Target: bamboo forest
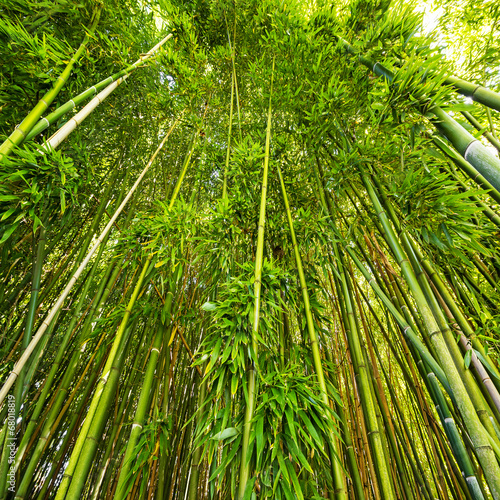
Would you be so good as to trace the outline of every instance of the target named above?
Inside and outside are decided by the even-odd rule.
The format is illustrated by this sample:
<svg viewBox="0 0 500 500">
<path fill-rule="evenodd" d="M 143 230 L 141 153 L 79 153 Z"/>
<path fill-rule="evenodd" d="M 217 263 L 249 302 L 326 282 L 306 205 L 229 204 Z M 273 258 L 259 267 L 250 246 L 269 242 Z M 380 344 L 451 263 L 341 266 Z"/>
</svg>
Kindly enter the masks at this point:
<svg viewBox="0 0 500 500">
<path fill-rule="evenodd" d="M 489 0 L 0 0 L 0 500 L 259 500 L 500 500 L 500 3 Z"/>
</svg>

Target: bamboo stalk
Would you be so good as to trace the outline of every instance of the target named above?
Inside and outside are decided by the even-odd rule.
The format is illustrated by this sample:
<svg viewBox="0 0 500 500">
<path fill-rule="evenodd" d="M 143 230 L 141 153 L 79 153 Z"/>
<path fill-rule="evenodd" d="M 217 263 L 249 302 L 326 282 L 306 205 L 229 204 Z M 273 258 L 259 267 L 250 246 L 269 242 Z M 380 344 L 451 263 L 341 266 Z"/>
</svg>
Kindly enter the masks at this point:
<svg viewBox="0 0 500 500">
<path fill-rule="evenodd" d="M 325 380 L 317 336 L 315 330 L 311 311 L 309 295 L 298 244 L 294 228 L 293 221 L 283 176 L 279 164 L 276 164 L 278 174 L 290 232 L 300 284 L 304 306 L 306 321 L 315 370 L 323 401 L 327 407 L 330 405 Z M 329 447 L 331 447 L 330 455 L 330 459 L 335 488 L 335 498 L 339 500 L 347 499 L 346 490 L 345 476 L 340 463 L 339 445 L 334 435 L 330 437 Z"/>
<path fill-rule="evenodd" d="M 489 485 L 494 498 L 500 499 L 500 470 L 493 451 L 488 434 L 481 423 L 449 352 L 441 336 L 439 328 L 408 261 L 397 239 L 393 229 L 389 222 L 386 214 L 380 203 L 366 174 L 362 174 L 363 181 L 394 252 L 397 256 L 398 262 L 412 292 L 429 334 L 431 340 L 435 346 L 441 366 L 445 369 L 456 403 L 465 422 Z"/>
<path fill-rule="evenodd" d="M 262 186 L 256 253 L 255 260 L 254 293 L 255 299 L 253 325 L 252 323 L 251 355 L 247 362 L 247 391 L 248 397 L 245 407 L 245 413 L 243 427 L 243 435 L 241 447 L 241 452 L 238 493 L 238 500 L 243 500 L 250 474 L 250 464 L 246 462 L 251 430 L 251 423 L 255 407 L 256 387 L 255 364 L 258 359 L 258 344 L 257 337 L 260 317 L 261 285 L 261 281 L 263 262 L 264 240 L 264 231 L 266 212 L 266 203 L 269 163 L 271 130 L 272 108 L 272 100 L 275 58 L 273 58 L 267 126 Z"/>
<path fill-rule="evenodd" d="M 27 141 L 39 134 L 85 100 L 113 83 L 122 77 L 127 77 L 143 63 L 152 57 L 157 50 L 167 41 L 173 36 L 169 34 L 145 54 L 142 54 L 137 61 L 126 68 L 112 75 L 86 90 L 56 109 L 55 111 L 38 121 L 26 138 Z"/>
</svg>

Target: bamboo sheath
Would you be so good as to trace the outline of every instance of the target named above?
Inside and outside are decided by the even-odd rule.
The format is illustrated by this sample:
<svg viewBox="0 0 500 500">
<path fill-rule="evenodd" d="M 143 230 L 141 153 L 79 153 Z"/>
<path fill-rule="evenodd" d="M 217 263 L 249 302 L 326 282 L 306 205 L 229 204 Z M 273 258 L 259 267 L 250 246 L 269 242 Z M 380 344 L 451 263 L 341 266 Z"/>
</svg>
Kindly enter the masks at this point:
<svg viewBox="0 0 500 500">
<path fill-rule="evenodd" d="M 53 318 L 68 296 L 71 290 L 105 237 L 110 230 L 146 174 L 177 123 L 178 118 L 172 126 L 145 167 L 121 204 L 115 212 L 91 249 L 71 278 L 56 302 L 47 315 L 45 319 L 18 361 L 16 363 L 9 376 L 0 391 L 0 404 L 4 401 L 5 397 L 38 343 L 41 339 Z"/>
</svg>

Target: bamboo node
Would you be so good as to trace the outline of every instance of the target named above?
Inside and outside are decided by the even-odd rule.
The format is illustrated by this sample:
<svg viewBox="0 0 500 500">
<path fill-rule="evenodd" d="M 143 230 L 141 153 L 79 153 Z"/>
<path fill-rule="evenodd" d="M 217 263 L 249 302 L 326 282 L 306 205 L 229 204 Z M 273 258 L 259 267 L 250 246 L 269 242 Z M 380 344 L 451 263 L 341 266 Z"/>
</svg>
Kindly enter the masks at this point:
<svg viewBox="0 0 500 500">
<path fill-rule="evenodd" d="M 478 90 L 482 88 L 485 88 L 480 85 L 478 85 L 474 88 L 473 92 L 472 92 L 470 97 L 473 99 L 476 92 Z"/>
</svg>

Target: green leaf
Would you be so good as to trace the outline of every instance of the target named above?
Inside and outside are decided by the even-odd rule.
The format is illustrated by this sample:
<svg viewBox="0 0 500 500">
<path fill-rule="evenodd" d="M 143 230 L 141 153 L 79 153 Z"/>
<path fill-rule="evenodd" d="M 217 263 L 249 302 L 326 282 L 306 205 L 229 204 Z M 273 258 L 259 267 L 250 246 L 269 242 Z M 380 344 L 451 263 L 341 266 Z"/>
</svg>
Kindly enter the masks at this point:
<svg viewBox="0 0 500 500">
<path fill-rule="evenodd" d="M 207 301 L 201 307 L 201 309 L 207 311 L 211 311 L 215 310 L 217 306 L 216 305 L 215 303 L 211 303 Z"/>
<path fill-rule="evenodd" d="M 16 229 L 18 227 L 19 223 L 9 225 L 3 234 L 1 239 L 0 240 L 0 244 L 4 243 L 12 234 Z"/>
<path fill-rule="evenodd" d="M 238 430 L 234 427 L 230 427 L 225 429 L 217 434 L 210 439 L 220 441 L 230 438 L 238 434 Z"/>
<path fill-rule="evenodd" d="M 466 353 L 464 357 L 464 364 L 466 368 L 466 369 L 470 369 L 469 368 L 471 362 L 471 358 L 472 350 L 469 349 Z"/>
</svg>

